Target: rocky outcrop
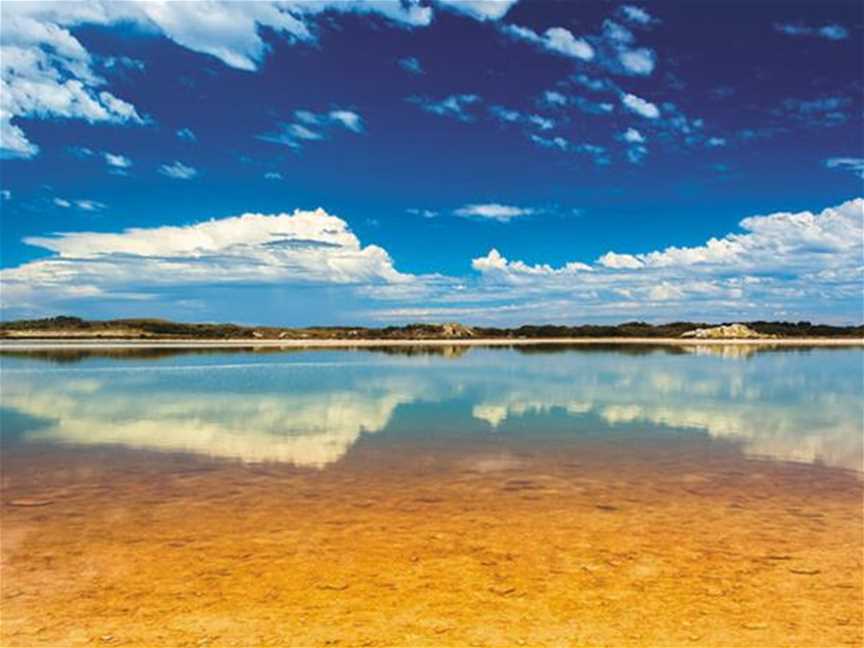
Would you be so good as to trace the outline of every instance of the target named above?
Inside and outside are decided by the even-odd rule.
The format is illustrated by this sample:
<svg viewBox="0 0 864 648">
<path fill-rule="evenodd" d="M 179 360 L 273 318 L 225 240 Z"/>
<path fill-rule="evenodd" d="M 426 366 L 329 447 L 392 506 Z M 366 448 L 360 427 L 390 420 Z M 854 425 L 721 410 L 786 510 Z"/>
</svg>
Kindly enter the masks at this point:
<svg viewBox="0 0 864 648">
<path fill-rule="evenodd" d="M 733 324 L 725 325 L 707 328 L 700 328 L 685 332 L 680 336 L 683 338 L 708 339 L 769 339 L 776 336 L 762 334 L 742 324 L 737 323 Z"/>
<path fill-rule="evenodd" d="M 456 338 L 473 337 L 476 335 L 475 331 L 470 327 L 457 323 L 443 323 L 441 326 L 441 333 L 443 337 L 452 337 Z"/>
</svg>

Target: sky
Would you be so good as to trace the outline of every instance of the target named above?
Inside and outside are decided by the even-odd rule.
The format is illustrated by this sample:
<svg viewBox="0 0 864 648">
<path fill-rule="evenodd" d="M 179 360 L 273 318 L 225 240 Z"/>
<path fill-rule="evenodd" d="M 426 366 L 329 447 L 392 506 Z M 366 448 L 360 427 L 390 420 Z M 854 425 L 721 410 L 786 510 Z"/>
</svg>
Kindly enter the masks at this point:
<svg viewBox="0 0 864 648">
<path fill-rule="evenodd" d="M 370 0 L 253 2 L 106 2 L 2 2 L 0 17 L 0 312 L 4 319 L 70 314 L 89 318 L 142 317 L 280 325 L 389 325 L 420 321 L 506 326 L 549 323 L 781 320 L 860 324 L 864 318 L 864 7 L 856 0 L 733 3 L 717 1 Z"/>
</svg>

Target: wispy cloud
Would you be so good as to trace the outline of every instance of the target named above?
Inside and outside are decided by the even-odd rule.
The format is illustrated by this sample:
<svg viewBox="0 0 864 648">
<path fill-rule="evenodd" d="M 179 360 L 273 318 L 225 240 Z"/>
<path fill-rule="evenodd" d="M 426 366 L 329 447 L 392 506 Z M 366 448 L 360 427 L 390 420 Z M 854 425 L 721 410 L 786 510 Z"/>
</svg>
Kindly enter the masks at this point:
<svg viewBox="0 0 864 648">
<path fill-rule="evenodd" d="M 90 53 L 77 37 L 77 28 L 83 25 L 111 26 L 126 25 L 141 27 L 141 33 L 163 36 L 186 49 L 213 57 L 234 69 L 256 71 L 271 49 L 262 36 L 263 27 L 285 36 L 284 44 L 316 42 L 315 21 L 324 13 L 375 14 L 394 24 L 415 28 L 429 27 L 437 9 L 459 13 L 480 21 L 494 21 L 504 17 L 516 0 L 438 0 L 432 6 L 415 2 L 360 0 L 353 1 L 289 2 L 278 1 L 234 2 L 221 0 L 154 4 L 148 0 L 129 0 L 118 3 L 64 3 L 60 5 L 31 2 L 3 4 L 3 65 L 0 74 L 5 87 L 0 99 L 0 156 L 32 158 L 40 149 L 14 120 L 20 117 L 35 119 L 77 119 L 91 122 L 144 124 L 149 120 L 133 104 L 105 89 L 107 82 L 99 73 L 99 61 L 107 69 L 127 62 L 116 58 L 105 59 Z"/>
<path fill-rule="evenodd" d="M 470 107 L 479 103 L 483 100 L 479 95 L 473 94 L 454 94 L 438 100 L 431 99 L 427 97 L 412 96 L 406 100 L 417 105 L 424 111 L 437 115 L 451 118 L 466 122 L 473 121 L 477 118 L 469 111 Z"/>
<path fill-rule="evenodd" d="M 646 26 L 659 21 L 653 17 L 643 8 L 633 5 L 623 5 L 619 8 L 619 12 L 624 19 L 639 25 Z"/>
<path fill-rule="evenodd" d="M 413 74 L 420 75 L 424 73 L 422 65 L 418 58 L 414 57 L 406 57 L 398 60 L 399 66 L 404 70 Z"/>
<path fill-rule="evenodd" d="M 404 211 L 409 214 L 417 216 L 421 216 L 428 219 L 434 218 L 438 216 L 439 212 L 435 210 L 428 209 L 414 208 L 409 208 Z"/>
<path fill-rule="evenodd" d="M 58 207 L 65 209 L 76 208 L 83 211 L 97 211 L 106 208 L 106 204 L 93 200 L 85 199 L 71 200 L 59 197 L 55 197 L 53 200 L 53 204 Z"/>
<path fill-rule="evenodd" d="M 360 115 L 353 111 L 342 109 L 338 109 L 327 112 L 317 113 L 307 110 L 298 110 L 294 112 L 295 122 L 283 122 L 278 125 L 278 131 L 259 135 L 258 139 L 272 143 L 283 144 L 295 149 L 301 148 L 303 143 L 324 140 L 334 128 L 340 128 L 356 133 L 362 133 L 364 129 L 363 121 Z"/>
<path fill-rule="evenodd" d="M 848 30 L 844 27 L 838 24 L 828 24 L 818 27 L 809 26 L 801 23 L 775 23 L 774 28 L 777 32 L 790 36 L 797 37 L 815 37 L 830 40 L 837 41 L 846 39 L 849 34 Z"/>
<path fill-rule="evenodd" d="M 179 139 L 189 142 L 193 142 L 197 140 L 195 133 L 189 128 L 183 128 L 176 131 L 176 134 Z"/>
<path fill-rule="evenodd" d="M 773 112 L 776 116 L 791 118 L 809 127 L 829 127 L 844 124 L 850 118 L 846 111 L 852 103 L 852 98 L 838 94 L 834 95 L 821 96 L 810 99 L 788 98 L 783 101 L 781 107 Z"/>
<path fill-rule="evenodd" d="M 864 158 L 846 157 L 836 157 L 825 160 L 825 166 L 830 169 L 837 169 L 849 171 L 862 178 L 864 178 Z"/>
<path fill-rule="evenodd" d="M 482 204 L 469 204 L 454 210 L 454 214 L 461 217 L 485 219 L 506 223 L 516 218 L 532 215 L 537 211 L 537 209 L 502 204 L 498 203 L 484 203 Z"/>
<path fill-rule="evenodd" d="M 113 154 L 105 151 L 103 155 L 108 168 L 112 174 L 121 175 L 127 175 L 129 169 L 132 165 L 132 161 L 127 157 L 120 154 Z"/>
<path fill-rule="evenodd" d="M 173 179 L 185 180 L 189 180 L 194 178 L 198 175 L 198 171 L 194 168 L 186 165 L 179 161 L 176 161 L 170 164 L 162 164 L 159 168 L 159 173 Z"/>
</svg>

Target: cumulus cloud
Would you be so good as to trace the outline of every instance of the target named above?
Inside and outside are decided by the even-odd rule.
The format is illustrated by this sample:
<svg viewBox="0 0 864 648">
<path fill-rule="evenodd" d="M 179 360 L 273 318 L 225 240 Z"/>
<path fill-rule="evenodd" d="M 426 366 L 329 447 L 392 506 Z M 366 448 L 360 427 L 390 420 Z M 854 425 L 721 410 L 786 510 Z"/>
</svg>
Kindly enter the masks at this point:
<svg viewBox="0 0 864 648">
<path fill-rule="evenodd" d="M 629 128 L 623 133 L 622 138 L 625 142 L 632 143 L 644 143 L 645 139 L 643 135 L 637 130 L 631 127 Z"/>
<path fill-rule="evenodd" d="M 437 115 L 451 118 L 466 122 L 474 121 L 475 117 L 469 110 L 470 107 L 479 103 L 483 100 L 477 94 L 454 94 L 439 100 L 431 99 L 427 97 L 409 97 L 408 101 L 417 105 L 422 109 L 427 112 Z"/>
<path fill-rule="evenodd" d="M 198 171 L 194 168 L 186 165 L 179 161 L 176 161 L 170 164 L 162 164 L 159 168 L 159 173 L 173 179 L 184 180 L 188 180 L 192 179 L 198 175 Z"/>
<path fill-rule="evenodd" d="M 317 113 L 307 110 L 298 110 L 294 112 L 295 122 L 281 122 L 275 132 L 267 133 L 257 136 L 261 140 L 279 144 L 283 144 L 295 149 L 300 149 L 303 142 L 317 141 L 326 139 L 327 134 L 335 128 L 339 128 L 360 134 L 364 131 L 363 121 L 360 115 L 353 111 L 342 109 L 338 109 L 327 112 Z"/>
<path fill-rule="evenodd" d="M 657 119 L 660 115 L 660 110 L 656 105 L 642 98 L 632 94 L 626 93 L 621 96 L 621 103 L 629 110 L 639 115 L 648 119 Z"/>
<path fill-rule="evenodd" d="M 567 29 L 560 27 L 551 27 L 541 35 L 529 28 L 515 25 L 509 25 L 503 28 L 503 32 L 515 39 L 533 43 L 545 50 L 566 57 L 590 62 L 594 57 L 594 49 L 586 39 L 576 37 Z"/>
<path fill-rule="evenodd" d="M 796 37 L 815 37 L 835 41 L 843 40 L 847 38 L 849 34 L 846 28 L 837 24 L 829 24 L 819 27 L 808 26 L 800 23 L 777 23 L 773 26 L 776 31 L 785 35 Z"/>
<path fill-rule="evenodd" d="M 464 14 L 479 20 L 497 20 L 503 18 L 507 13 L 519 0 L 437 0 L 437 3 L 442 7 L 458 13 Z"/>
<path fill-rule="evenodd" d="M 145 120 L 132 104 L 106 90 L 107 81 L 97 73 L 96 59 L 73 34 L 74 28 L 84 25 L 112 26 L 122 24 L 144 33 L 161 35 L 190 50 L 214 57 L 231 68 L 255 72 L 270 48 L 262 37 L 262 27 L 273 31 L 290 43 L 313 43 L 316 39 L 315 18 L 325 12 L 376 14 L 397 25 L 415 29 L 432 24 L 434 8 L 417 0 L 397 1 L 360 0 L 307 2 L 303 0 L 248 2 L 217 0 L 206 2 L 169 2 L 92 0 L 88 2 L 7 2 L 2 4 L 0 64 L 0 153 L 4 157 L 31 158 L 39 152 L 38 145 L 30 141 L 15 118 L 80 119 L 93 122 L 144 124 Z M 504 16 L 516 0 L 437 0 L 436 6 L 481 20 L 495 20 Z M 106 71 L 116 68 L 116 59 L 109 59 L 103 67 Z"/>
<path fill-rule="evenodd" d="M 740 232 L 709 240 L 703 245 L 691 247 L 672 247 L 645 253 L 608 252 L 591 264 L 572 262 L 559 267 L 508 260 L 495 249 L 473 261 L 471 266 L 482 275 L 479 284 L 461 298 L 466 302 L 510 298 L 509 304 L 521 309 L 542 308 L 545 318 L 575 318 L 645 316 L 706 318 L 769 317 L 784 314 L 835 313 L 854 321 L 862 319 L 860 289 L 864 274 L 864 199 L 859 198 L 819 212 L 779 213 L 742 219 Z M 515 318 L 514 312 L 491 312 L 488 318 Z"/>
<path fill-rule="evenodd" d="M 176 227 L 133 228 L 116 233 L 72 232 L 26 238 L 25 243 L 54 253 L 49 257 L 0 271 L 5 302 L 27 305 L 45 304 L 78 296 L 109 298 L 132 294 L 139 296 L 170 288 L 210 285 L 299 285 L 334 284 L 342 285 L 403 283 L 411 280 L 411 276 L 399 273 L 385 250 L 375 245 L 362 246 L 345 221 L 319 210 L 270 215 L 252 213 Z"/>
<path fill-rule="evenodd" d="M 816 212 L 781 212 L 744 218 L 738 230 L 691 247 L 668 246 L 651 251 L 608 251 L 593 262 L 574 260 L 562 264 L 508 259 L 496 248 L 470 262 L 472 273 L 465 276 L 411 275 L 398 272 L 387 252 L 376 245 L 362 246 L 345 221 L 321 211 L 271 215 L 249 214 L 177 227 L 136 228 L 116 233 L 74 232 L 27 238 L 26 242 L 50 252 L 50 256 L 0 271 L 6 309 L 42 314 L 59 304 L 67 310 L 88 303 L 155 298 L 171 292 L 191 294 L 216 286 L 245 291 L 255 287 L 341 286 L 356 297 L 362 295 L 367 316 L 376 319 L 461 319 L 476 323 L 523 323 L 539 312 L 548 321 L 594 321 L 638 318 L 716 320 L 776 318 L 861 321 L 861 287 L 864 277 L 864 197 Z M 537 212 L 534 208 L 491 203 L 466 205 L 455 212 L 460 216 L 508 222 Z"/>
<path fill-rule="evenodd" d="M 493 220 L 504 223 L 508 222 L 515 218 L 526 216 L 533 214 L 537 211 L 532 208 L 521 207 L 496 203 L 486 203 L 484 204 L 469 204 L 459 208 L 454 211 L 457 216 L 469 218 L 477 218 Z"/>
</svg>

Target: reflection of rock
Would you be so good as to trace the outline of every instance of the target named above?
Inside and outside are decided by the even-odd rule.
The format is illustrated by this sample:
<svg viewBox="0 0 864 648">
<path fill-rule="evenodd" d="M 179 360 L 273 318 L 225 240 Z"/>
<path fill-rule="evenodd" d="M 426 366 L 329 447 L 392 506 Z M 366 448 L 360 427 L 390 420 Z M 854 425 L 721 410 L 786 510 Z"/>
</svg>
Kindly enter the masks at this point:
<svg viewBox="0 0 864 648">
<path fill-rule="evenodd" d="M 708 339 L 746 339 L 769 338 L 774 337 L 767 335 L 761 334 L 751 329 L 745 325 L 736 323 L 737 324 L 723 325 L 714 327 L 697 329 L 683 333 L 681 337 L 687 338 Z"/>
<path fill-rule="evenodd" d="M 693 345 L 681 346 L 684 351 L 698 355 L 712 355 L 727 358 L 739 359 L 744 358 L 748 358 L 765 351 L 766 345 L 752 346 L 754 345 L 718 345 Z M 777 348 L 777 345 L 770 345 L 770 348 Z"/>
</svg>

